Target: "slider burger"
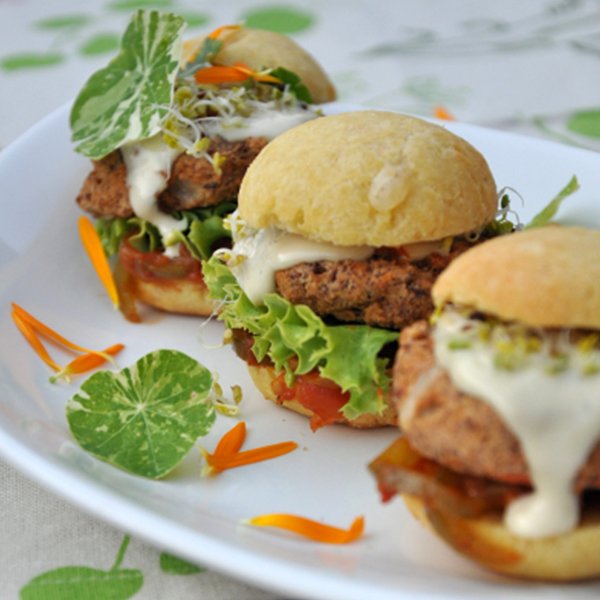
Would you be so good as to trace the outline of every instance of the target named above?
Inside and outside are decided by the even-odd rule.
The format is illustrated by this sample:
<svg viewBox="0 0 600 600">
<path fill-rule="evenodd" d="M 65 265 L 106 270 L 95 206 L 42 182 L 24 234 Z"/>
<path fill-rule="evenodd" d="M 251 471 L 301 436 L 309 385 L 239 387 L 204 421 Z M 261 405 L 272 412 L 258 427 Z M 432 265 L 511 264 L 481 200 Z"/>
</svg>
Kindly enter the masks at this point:
<svg viewBox="0 0 600 600">
<path fill-rule="evenodd" d="M 107 67 L 93 75 L 83 88 L 71 109 L 71 127 L 78 151 L 93 160 L 93 167 L 76 200 L 81 208 L 98 219 L 97 226 L 108 256 L 118 255 L 115 271 L 124 316 L 138 321 L 135 300 L 172 312 L 208 315 L 214 310 L 202 278 L 200 261 L 209 257 L 215 248 L 230 244 L 230 235 L 222 226 L 222 218 L 235 208 L 240 181 L 247 168 L 264 146 L 281 132 L 318 116 L 312 104 L 334 100 L 335 92 L 323 70 L 305 51 L 284 35 L 236 26 L 222 27 L 205 37 L 182 43 L 184 21 L 176 15 L 139 11 L 133 18 L 123 38 L 120 52 Z"/>
<path fill-rule="evenodd" d="M 534 579 L 571 580 L 600 576 L 600 508 L 598 492 L 600 472 L 600 232 L 577 227 L 547 226 L 489 240 L 457 258 L 439 278 L 432 290 L 437 309 L 431 325 L 424 320 L 404 329 L 394 371 L 393 395 L 397 403 L 402 437 L 371 464 L 385 498 L 401 492 L 412 513 L 460 553 L 493 570 Z"/>
<path fill-rule="evenodd" d="M 430 290 L 434 280 L 452 259 L 494 229 L 498 203 L 496 187 L 486 161 L 470 144 L 438 125 L 401 114 L 379 111 L 360 111 L 322 117 L 290 129 L 268 145 L 248 169 L 241 185 L 238 210 L 230 218 L 234 248 L 218 251 L 204 266 L 204 275 L 212 296 L 222 302 L 220 317 L 232 332 L 235 350 L 247 363 L 254 382 L 267 399 L 311 417 L 311 428 L 338 422 L 361 428 L 395 424 L 395 410 L 389 403 L 389 369 L 401 328 L 432 313 Z"/>
</svg>

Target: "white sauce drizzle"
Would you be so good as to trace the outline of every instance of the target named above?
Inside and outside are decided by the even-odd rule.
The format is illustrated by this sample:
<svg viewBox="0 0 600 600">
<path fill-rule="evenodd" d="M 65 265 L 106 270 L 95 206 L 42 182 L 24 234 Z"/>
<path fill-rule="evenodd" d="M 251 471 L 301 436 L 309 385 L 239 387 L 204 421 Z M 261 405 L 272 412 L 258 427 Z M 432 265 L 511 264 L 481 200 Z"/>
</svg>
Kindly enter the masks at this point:
<svg viewBox="0 0 600 600">
<path fill-rule="evenodd" d="M 493 349 L 483 342 L 468 349 L 450 350 L 449 344 L 467 323 L 467 319 L 455 313 L 444 313 L 437 322 L 434 330 L 435 352 L 438 363 L 445 368 L 458 388 L 489 403 L 498 413 L 519 441 L 528 465 L 534 491 L 511 503 L 505 513 L 505 523 L 511 532 L 523 538 L 539 538 L 562 534 L 577 526 L 579 518 L 579 505 L 573 486 L 579 470 L 600 436 L 600 414 L 599 381 L 597 376 L 584 376 L 575 367 L 554 375 L 547 374 L 537 363 L 511 372 L 494 367 Z"/>
<path fill-rule="evenodd" d="M 264 294 L 276 292 L 275 275 L 277 270 L 285 269 L 300 263 L 327 260 L 337 261 L 346 259 L 365 260 L 373 254 L 374 248 L 367 246 L 337 246 L 330 243 L 313 241 L 296 234 L 285 232 L 274 227 L 266 227 L 237 240 L 231 253 L 233 257 L 231 270 L 249 299 L 256 305 L 262 304 Z M 236 256 L 244 260 L 235 261 Z"/>
<path fill-rule="evenodd" d="M 179 244 L 169 244 L 169 238 L 174 232 L 183 230 L 186 226 L 185 220 L 178 220 L 159 210 L 157 200 L 158 196 L 166 189 L 172 165 L 181 151 L 170 147 L 163 141 L 162 134 L 150 138 L 125 144 L 121 148 L 122 155 L 127 168 L 127 182 L 131 206 L 136 216 L 152 223 L 159 231 L 165 247 L 165 254 L 171 258 L 179 255 Z M 226 118 L 202 119 L 202 129 L 207 136 L 218 135 L 228 141 L 237 141 L 252 137 L 264 137 L 269 141 L 290 128 L 317 117 L 314 112 L 297 106 L 282 112 L 271 105 L 255 112 L 249 117 L 232 116 Z"/>
<path fill-rule="evenodd" d="M 224 118 L 218 118 L 213 121 L 208 118 L 204 120 L 203 128 L 207 135 L 211 136 L 218 135 L 228 141 L 239 141 L 251 137 L 263 137 L 270 141 L 287 130 L 317 117 L 314 112 L 300 107 L 296 107 L 285 111 L 271 109 L 256 111 L 246 118 L 235 116 Z"/>
<path fill-rule="evenodd" d="M 169 237 L 174 231 L 179 231 L 185 228 L 186 224 L 184 220 L 178 220 L 159 210 L 157 200 L 160 193 L 166 189 L 172 163 L 181 152 L 171 148 L 162 140 L 161 134 L 147 139 L 126 144 L 120 148 L 127 168 L 127 183 L 129 190 L 129 197 L 132 208 L 137 217 L 144 219 L 156 226 L 166 246 L 166 254 L 178 255 L 178 247 L 167 246 Z"/>
</svg>

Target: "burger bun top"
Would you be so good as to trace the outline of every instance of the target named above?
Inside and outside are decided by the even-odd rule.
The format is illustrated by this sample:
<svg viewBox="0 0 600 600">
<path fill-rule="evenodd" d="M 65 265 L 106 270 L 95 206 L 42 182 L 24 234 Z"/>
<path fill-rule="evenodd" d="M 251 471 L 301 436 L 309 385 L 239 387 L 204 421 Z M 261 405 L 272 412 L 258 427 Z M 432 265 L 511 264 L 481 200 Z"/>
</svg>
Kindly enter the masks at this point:
<svg viewBox="0 0 600 600">
<path fill-rule="evenodd" d="M 600 329 L 600 231 L 572 226 L 549 225 L 544 227 L 503 235 L 474 247 L 455 259 L 436 281 L 431 294 L 437 306 L 447 302 L 470 307 L 505 320 L 513 320 L 532 326 Z"/>
<path fill-rule="evenodd" d="M 336 93 L 335 88 L 322 68 L 313 57 L 309 54 L 294 41 L 286 36 L 272 31 L 240 27 L 236 29 L 224 31 L 218 38 L 222 43 L 221 49 L 215 58 L 215 63 L 228 66 L 233 65 L 237 62 L 242 62 L 253 70 L 259 71 L 265 68 L 272 68 L 283 67 L 299 76 L 303 84 L 307 86 L 313 101 L 318 104 L 329 102 L 336 99 Z M 202 36 L 185 42 L 184 49 L 183 62 L 188 62 L 201 46 L 206 36 Z"/>
<path fill-rule="evenodd" d="M 467 142 L 441 126 L 413 117 L 397 113 L 368 110 L 344 113 L 318 118 L 288 130 L 270 143 L 251 165 L 243 180 L 238 200 L 241 217 L 256 228 L 272 226 L 316 240 L 342 245 L 398 246 L 409 243 L 436 240 L 473 231 L 494 219 L 498 204 L 496 188 L 492 174 L 483 156 Z"/>
</svg>

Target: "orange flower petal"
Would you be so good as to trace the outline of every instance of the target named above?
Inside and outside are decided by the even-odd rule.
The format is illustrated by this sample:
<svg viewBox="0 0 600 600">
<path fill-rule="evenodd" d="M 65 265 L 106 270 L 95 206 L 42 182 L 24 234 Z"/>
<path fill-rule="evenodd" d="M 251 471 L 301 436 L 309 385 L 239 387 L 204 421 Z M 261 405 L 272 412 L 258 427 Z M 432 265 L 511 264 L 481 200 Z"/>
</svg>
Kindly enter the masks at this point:
<svg viewBox="0 0 600 600">
<path fill-rule="evenodd" d="M 240 422 L 224 435 L 219 442 L 212 456 L 223 457 L 229 456 L 238 452 L 243 444 L 246 436 L 246 427 L 245 422 Z"/>
<path fill-rule="evenodd" d="M 108 293 L 115 307 L 118 308 L 119 304 L 119 299 L 116 287 L 108 261 L 100 240 L 99 236 L 90 220 L 86 216 L 81 216 L 78 222 L 79 234 L 84 247 L 98 276 Z"/>
<path fill-rule="evenodd" d="M 441 106 L 436 106 L 434 109 L 434 116 L 439 119 L 444 120 L 448 120 L 452 121 L 456 119 L 453 116 L 445 107 Z"/>
<path fill-rule="evenodd" d="M 286 514 L 269 514 L 252 518 L 245 523 L 262 527 L 274 527 L 293 532 L 315 541 L 332 544 L 345 544 L 356 540 L 364 533 L 364 517 L 359 517 L 355 519 L 350 528 L 346 530 L 328 525 L 299 516 Z"/>
<path fill-rule="evenodd" d="M 297 448 L 297 444 L 293 442 L 284 442 L 281 443 L 262 447 L 242 452 L 237 452 L 228 456 L 207 455 L 206 459 L 208 463 L 214 470 L 219 472 L 225 470 L 264 461 L 281 456 L 290 452 Z"/>
<path fill-rule="evenodd" d="M 112 359 L 107 354 L 101 351 L 97 351 L 86 348 L 73 343 L 56 332 L 38 320 L 18 305 L 12 303 L 13 310 L 16 315 L 32 329 L 42 334 L 48 338 L 69 348 L 76 351 L 98 355 L 104 361 Z"/>
<path fill-rule="evenodd" d="M 224 31 L 235 30 L 241 28 L 241 25 L 237 24 L 239 25 L 225 25 L 218 28 L 211 32 L 208 36 L 208 38 L 213 39 L 217 39 Z"/>
<path fill-rule="evenodd" d="M 115 356 L 124 348 L 124 344 L 116 344 L 104 350 L 101 355 L 98 353 L 88 353 L 77 357 L 50 379 L 53 382 L 58 379 L 63 378 L 68 381 L 70 376 L 87 372 L 100 366 L 108 360 L 107 356 Z"/>
<path fill-rule="evenodd" d="M 197 71 L 194 75 L 196 82 L 200 84 L 213 84 L 231 82 L 242 81 L 246 80 L 248 76 L 235 67 L 229 66 L 211 66 Z"/>
<path fill-rule="evenodd" d="M 21 332 L 41 359 L 53 369 L 56 371 L 61 371 L 62 369 L 49 355 L 37 336 L 34 329 L 15 312 L 13 311 L 11 315 L 15 323 Z"/>
</svg>

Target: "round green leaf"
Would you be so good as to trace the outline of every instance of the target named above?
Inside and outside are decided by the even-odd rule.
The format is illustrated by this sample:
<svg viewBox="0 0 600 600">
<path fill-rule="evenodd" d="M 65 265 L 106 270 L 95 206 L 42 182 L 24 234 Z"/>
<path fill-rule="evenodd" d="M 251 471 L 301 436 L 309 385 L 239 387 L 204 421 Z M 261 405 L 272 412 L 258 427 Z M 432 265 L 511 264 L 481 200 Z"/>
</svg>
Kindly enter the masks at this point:
<svg viewBox="0 0 600 600">
<path fill-rule="evenodd" d="M 133 17 L 121 41 L 121 50 L 108 66 L 93 74 L 86 83 L 76 99 L 71 112 L 70 121 L 73 141 L 81 142 L 75 149 L 90 158 L 101 158 L 124 143 L 149 137 L 159 132 L 161 123 L 168 112 L 182 49 L 182 34 L 186 23 L 177 15 L 139 10 Z"/>
<path fill-rule="evenodd" d="M 55 65 L 64 61 L 65 59 L 64 55 L 57 53 L 24 53 L 6 56 L 0 60 L 0 65 L 3 69 L 11 71 L 33 68 L 45 67 Z"/>
<path fill-rule="evenodd" d="M 138 570 L 118 570 L 104 571 L 87 567 L 74 566 L 59 568 L 42 574 L 34 578 L 20 590 L 20 600 L 74 600 L 86 598 L 93 598 L 97 600 L 126 600 L 136 594 L 141 588 L 143 584 L 143 574 Z"/>
<path fill-rule="evenodd" d="M 91 38 L 84 43 L 80 50 L 83 55 L 95 55 L 115 51 L 119 46 L 119 37 L 113 34 L 101 34 Z"/>
<path fill-rule="evenodd" d="M 285 34 L 296 33 L 310 28 L 315 23 L 315 18 L 312 14 L 294 7 L 281 6 L 281 7 L 274 6 L 263 8 L 255 9 L 247 13 L 244 18 L 246 28 L 263 29 Z"/>
<path fill-rule="evenodd" d="M 87 451 L 97 457 L 134 474 L 154 479 L 162 477 L 174 468 L 192 448 L 198 438 L 208 433 L 215 419 L 213 404 L 207 400 L 213 383 L 210 371 L 185 354 L 172 350 L 158 350 L 143 357 L 134 365 L 119 372 L 99 371 L 86 380 L 77 394 L 67 403 L 66 412 L 70 429 L 76 441 Z"/>
</svg>

